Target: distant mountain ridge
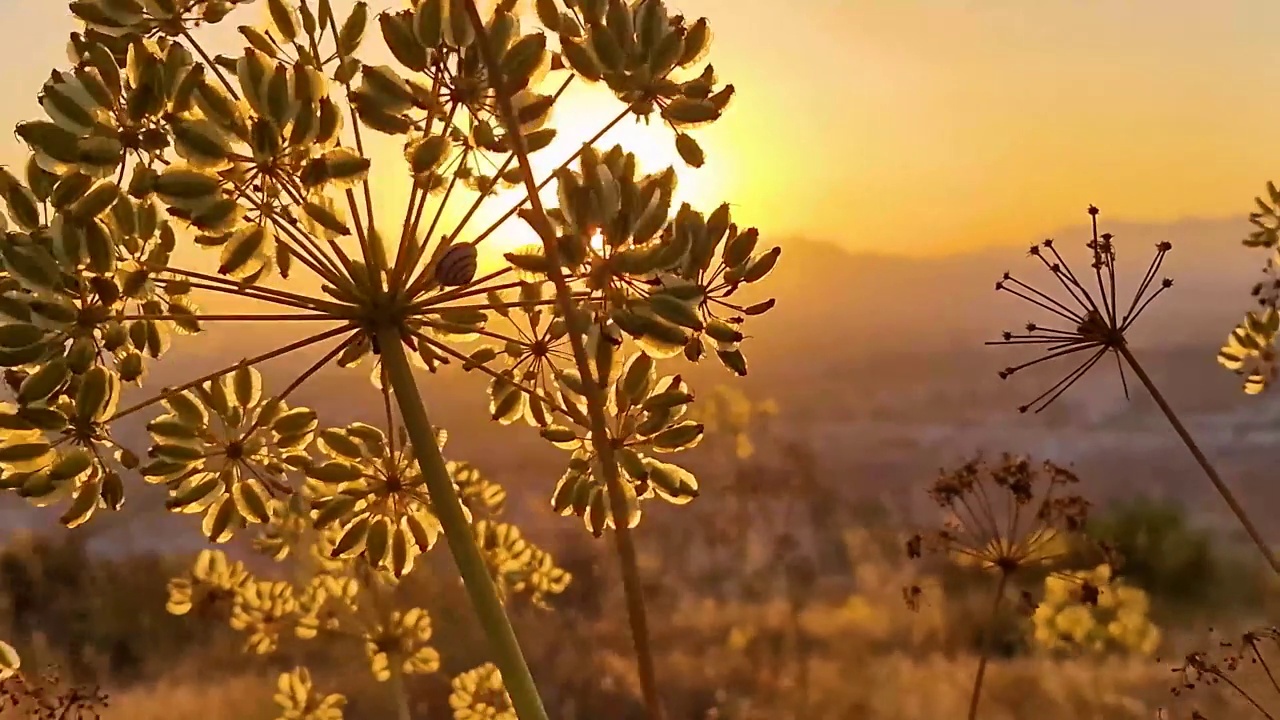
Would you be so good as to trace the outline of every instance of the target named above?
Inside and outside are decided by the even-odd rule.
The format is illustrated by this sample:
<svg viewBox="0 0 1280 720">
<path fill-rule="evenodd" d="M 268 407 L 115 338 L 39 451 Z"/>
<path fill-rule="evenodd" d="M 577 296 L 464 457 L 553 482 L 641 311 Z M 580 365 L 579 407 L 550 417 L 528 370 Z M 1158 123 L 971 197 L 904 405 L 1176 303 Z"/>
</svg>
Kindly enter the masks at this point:
<svg viewBox="0 0 1280 720">
<path fill-rule="evenodd" d="M 1017 327 L 1043 312 L 992 290 L 1004 271 L 1049 291 L 1050 274 L 1024 251 L 1031 246 L 988 247 L 970 252 L 925 258 L 847 251 L 831 244 L 801 239 L 783 240 L 784 253 L 767 287 L 779 300 L 778 309 L 764 320 L 775 325 L 758 333 L 763 337 L 806 333 L 821 325 L 845 334 L 865 345 L 902 344 L 933 348 L 997 337 L 1000 330 Z M 1150 317 L 1137 331 L 1140 340 L 1172 345 L 1198 342 L 1219 343 L 1250 303 L 1249 291 L 1266 259 L 1265 251 L 1246 249 L 1240 243 L 1250 225 L 1237 219 L 1193 219 L 1161 224 L 1119 222 L 1104 224 L 1101 229 L 1114 235 L 1121 278 L 1120 295 L 1127 299 L 1147 267 L 1157 242 L 1168 240 L 1173 246 L 1160 273 L 1174 278 L 1175 285 L 1151 308 Z M 1089 268 L 1085 242 L 1092 236 L 1087 226 L 1073 226 L 1048 234 L 1078 275 Z"/>
</svg>

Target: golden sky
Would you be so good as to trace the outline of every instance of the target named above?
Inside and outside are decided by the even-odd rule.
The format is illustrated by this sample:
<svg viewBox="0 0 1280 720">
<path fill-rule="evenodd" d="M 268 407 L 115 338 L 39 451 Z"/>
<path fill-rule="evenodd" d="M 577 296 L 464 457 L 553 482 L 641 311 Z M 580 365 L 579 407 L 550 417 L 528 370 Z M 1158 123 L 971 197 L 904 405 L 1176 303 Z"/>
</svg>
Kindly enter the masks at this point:
<svg viewBox="0 0 1280 720">
<path fill-rule="evenodd" d="M 698 131 L 710 163 L 685 175 L 681 196 L 708 210 L 723 201 L 733 203 L 735 218 L 778 240 L 798 235 L 835 242 L 849 248 L 889 253 L 936 253 L 993 244 L 1022 243 L 1083 219 L 1083 207 L 1095 202 L 1113 219 L 1161 221 L 1191 216 L 1243 215 L 1274 169 L 1280 145 L 1280 66 L 1273 34 L 1280 20 L 1280 6 L 1260 0 L 967 0 L 672 0 L 687 16 L 708 16 L 716 36 L 710 57 L 724 80 L 736 84 L 739 97 L 720 124 Z M 20 100 L 0 105 L 0 124 L 35 116 L 34 94 L 51 67 L 65 64 L 64 39 L 71 26 L 62 0 L 0 0 L 0 92 Z M 673 163 L 675 154 L 657 131 L 625 127 L 607 138 L 635 149 L 651 167 Z M 575 95 L 557 117 L 566 130 L 589 134 L 614 105 L 590 100 L 591 93 Z M 11 147 L 0 150 L 4 162 L 19 160 Z M 375 8 L 403 3 L 373 1 Z"/>
</svg>

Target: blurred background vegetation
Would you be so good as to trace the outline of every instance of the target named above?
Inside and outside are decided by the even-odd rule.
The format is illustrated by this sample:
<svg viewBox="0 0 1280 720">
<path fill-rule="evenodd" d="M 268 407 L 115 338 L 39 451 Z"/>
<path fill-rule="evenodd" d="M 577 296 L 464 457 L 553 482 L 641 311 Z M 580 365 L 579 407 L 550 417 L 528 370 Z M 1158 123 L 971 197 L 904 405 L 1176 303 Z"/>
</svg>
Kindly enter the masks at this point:
<svg viewBox="0 0 1280 720">
<path fill-rule="evenodd" d="M 927 567 L 908 561 L 902 543 L 912 526 L 935 519 L 902 517 L 886 503 L 842 500 L 849 478 L 820 476 L 806 447 L 773 433 L 774 405 L 719 390 L 703 412 L 709 439 L 698 451 L 704 493 L 718 502 L 690 504 L 680 515 L 657 515 L 641 549 L 670 714 L 676 720 L 954 717 L 964 708 L 990 597 L 989 576 L 958 566 Z M 349 694 L 348 718 L 380 718 L 389 710 L 359 657 L 315 641 L 286 641 L 280 653 L 265 659 L 241 653 L 243 638 L 218 617 L 166 614 L 167 582 L 190 567 L 192 553 L 125 552 L 94 556 L 92 526 L 75 531 L 12 536 L 0 552 L 0 636 L 12 638 L 28 667 L 55 665 L 73 681 L 102 684 L 113 698 L 107 718 L 275 718 L 274 677 L 304 657 L 321 689 Z M 984 696 L 983 718 L 1148 718 L 1170 699 L 1170 659 L 1206 643 L 1207 628 L 1241 629 L 1266 616 L 1276 597 L 1260 569 L 1226 539 L 1191 524 L 1185 509 L 1169 501 L 1137 497 L 1094 509 L 1086 531 L 1124 557 L 1114 572 L 1125 608 L 1084 612 L 1079 606 L 1046 604 L 1033 618 L 1009 602 L 993 628 L 997 653 Z M 513 616 L 553 717 L 569 720 L 642 718 L 627 629 L 604 542 L 569 542 L 579 528 L 566 521 L 566 543 L 546 545 L 574 580 L 545 610 L 514 599 Z M 444 660 L 440 673 L 411 680 L 416 718 L 448 717 L 449 678 L 486 660 L 463 593 L 442 552 L 409 575 L 402 592 L 433 614 L 433 643 Z M 1098 558 L 1072 552 L 1058 570 L 1093 571 Z M 1141 640 L 1132 623 L 1155 628 L 1159 646 Z M 233 543 L 227 552 L 251 564 L 261 560 Z M 903 597 L 909 585 L 924 590 L 914 610 Z M 1031 578 L 1028 588 L 1043 596 L 1045 576 Z M 1119 613 L 1132 621 L 1127 635 L 1111 619 Z M 275 564 L 267 561 L 253 570 L 270 573 Z"/>
</svg>

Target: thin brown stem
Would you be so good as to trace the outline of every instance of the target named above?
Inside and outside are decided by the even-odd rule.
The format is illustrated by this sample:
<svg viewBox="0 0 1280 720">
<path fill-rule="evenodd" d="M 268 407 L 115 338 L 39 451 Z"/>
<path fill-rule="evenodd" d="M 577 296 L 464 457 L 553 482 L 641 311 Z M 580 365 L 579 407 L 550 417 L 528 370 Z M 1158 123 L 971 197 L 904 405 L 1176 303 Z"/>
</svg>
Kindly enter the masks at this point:
<svg viewBox="0 0 1280 720">
<path fill-rule="evenodd" d="M 234 100 L 240 100 L 239 94 L 226 77 L 222 71 L 221 67 L 215 62 L 189 32 L 184 30 L 182 35 L 191 45 L 196 51 L 199 56 L 203 59 L 207 66 L 215 75 Z"/>
<path fill-rule="evenodd" d="M 982 631 L 982 637 L 979 661 L 976 672 L 967 715 L 968 720 L 976 720 L 980 697 L 991 650 L 991 642 L 992 628 L 1003 600 L 1008 579 L 1008 573 L 1002 571 L 998 581 L 989 616 L 987 622 Z"/>
<path fill-rule="evenodd" d="M 1222 497 L 1274 572 L 1280 576 L 1280 564 L 1264 539 L 1240 503 L 1218 474 L 1147 373 L 1126 345 L 1122 344 L 1117 349 L 1151 395 L 1171 425 L 1193 456 L 1217 491 Z"/>
<path fill-rule="evenodd" d="M 327 353 L 296 377 L 289 385 L 276 395 L 275 400 L 282 403 L 296 390 L 315 374 L 352 344 L 360 339 L 361 335 L 353 332 L 352 334 L 339 343 Z M 247 438 L 259 427 L 265 416 L 260 412 L 252 424 L 242 436 Z"/>
<path fill-rule="evenodd" d="M 166 388 L 153 397 L 124 409 L 118 411 L 103 423 L 107 424 L 162 401 L 170 393 L 182 391 L 219 377 L 242 366 L 252 366 L 276 358 L 336 336 L 354 327 L 348 322 L 342 326 L 306 338 L 218 370 L 173 388 Z"/>
<path fill-rule="evenodd" d="M 569 337 L 578 371 L 583 380 L 592 432 L 592 443 L 602 467 L 613 519 L 615 544 L 619 559 L 640 681 L 649 720 L 662 720 L 664 715 L 657 687 L 656 674 L 650 643 L 646 611 L 635 548 L 628 524 L 627 504 L 609 431 L 603 388 L 593 375 L 582 332 L 571 325 Z M 475 31 L 477 46 L 489 73 L 498 107 L 523 175 L 533 220 L 539 225 L 535 229 L 543 241 L 552 280 L 561 309 L 566 317 L 574 317 L 575 307 L 571 290 L 561 270 L 560 255 L 549 217 L 541 202 L 524 139 L 510 96 L 506 90 L 501 65 L 489 41 L 485 25 L 474 0 L 467 0 L 464 5 Z"/>
<path fill-rule="evenodd" d="M 172 314 L 124 314 L 123 319 L 134 320 L 172 321 L 190 319 L 213 322 L 259 322 L 263 321 L 278 322 L 336 320 L 333 316 L 325 314 L 288 313 L 280 314 L 201 314 L 197 313 L 180 315 Z"/>
<path fill-rule="evenodd" d="M 540 401 L 557 412 L 563 412 L 561 404 L 544 395 L 534 388 L 519 382 L 512 377 L 507 377 L 484 364 L 478 363 L 473 365 L 474 368 L 495 379 L 512 384 L 531 397 Z M 421 333 L 414 332 L 413 336 L 416 341 L 424 343 L 460 361 L 465 365 L 471 361 L 469 357 L 446 344 L 436 341 Z"/>
<path fill-rule="evenodd" d="M 386 270 L 385 263 L 375 261 L 383 256 L 382 252 L 374 253 L 372 243 L 375 239 L 372 232 L 376 224 L 374 214 L 372 196 L 368 175 L 361 182 L 365 201 L 367 232 L 360 222 L 360 216 L 354 192 L 351 188 L 347 188 L 345 193 L 366 267 L 380 271 Z M 356 150 L 362 157 L 366 157 L 364 150 L 360 128 L 360 121 L 354 106 L 350 105 L 349 114 Z M 330 28 L 336 40 L 339 34 L 335 19 L 330 15 L 329 22 Z M 351 93 L 350 79 L 342 84 L 347 93 Z"/>
<path fill-rule="evenodd" d="M 334 302 L 260 285 L 247 286 L 227 278 L 182 268 L 151 265 L 146 265 L 147 269 L 157 272 L 165 272 L 188 278 L 200 280 L 208 284 L 203 289 L 246 297 L 287 306 L 318 311 L 343 311 L 347 309 L 344 305 Z M 157 282 L 174 282 L 167 278 L 157 278 Z"/>
</svg>

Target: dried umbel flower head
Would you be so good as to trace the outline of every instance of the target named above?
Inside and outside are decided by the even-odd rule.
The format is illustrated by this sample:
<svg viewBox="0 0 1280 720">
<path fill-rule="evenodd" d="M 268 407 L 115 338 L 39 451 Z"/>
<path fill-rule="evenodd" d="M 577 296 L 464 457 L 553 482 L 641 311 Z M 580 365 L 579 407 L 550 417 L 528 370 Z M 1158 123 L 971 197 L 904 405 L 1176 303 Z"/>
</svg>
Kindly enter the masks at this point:
<svg viewBox="0 0 1280 720">
<path fill-rule="evenodd" d="M 1167 242 L 1158 243 L 1147 270 L 1134 293 L 1126 299 L 1117 295 L 1115 244 L 1110 233 L 1099 234 L 1097 224 L 1098 208 L 1090 206 L 1093 234 L 1087 245 L 1091 257 L 1090 272 L 1075 273 L 1050 239 L 1031 247 L 1029 253 L 1049 270 L 1053 278 L 1048 289 L 1040 289 L 1007 273 L 996 284 L 997 291 L 1007 292 L 1049 313 L 1053 318 L 1048 324 L 1029 322 L 1023 332 L 1004 331 L 1001 340 L 986 343 L 990 345 L 1033 345 L 1043 353 L 1039 358 L 1003 369 L 999 376 L 1006 378 L 1023 369 L 1051 360 L 1085 353 L 1087 358 L 1056 383 L 1018 410 L 1040 412 L 1060 396 L 1110 352 L 1115 356 L 1127 398 L 1128 391 L 1121 358 L 1126 352 L 1126 333 L 1156 297 L 1174 284 L 1171 279 L 1158 276 L 1164 257 L 1173 247 Z"/>
<path fill-rule="evenodd" d="M 1067 556 L 1073 540 L 1082 541 L 1081 533 L 1090 504 L 1072 490 L 1078 479 L 1072 471 L 1047 461 L 1040 463 L 1006 453 L 993 463 L 980 456 L 953 470 L 942 472 L 927 492 L 946 515 L 941 528 L 912 536 L 905 545 L 910 558 L 920 558 L 928 554 L 942 556 L 960 565 L 996 571 L 1005 578 L 1033 568 L 1048 569 Z M 1097 591 L 1087 582 L 1077 583 L 1082 602 L 1096 601 Z M 919 605 L 921 591 L 912 587 L 903 594 L 909 605 Z"/>
<path fill-rule="evenodd" d="M 922 558 L 926 553 L 939 555 L 953 562 L 995 572 L 994 594 L 986 628 L 995 622 L 1010 584 L 1031 568 L 1054 572 L 1054 565 L 1072 549 L 1071 537 L 1082 529 L 1090 504 L 1070 490 L 1079 480 L 1073 472 L 1047 461 L 1037 464 L 1026 458 L 1005 453 L 994 463 L 980 455 L 954 470 L 942 472 L 929 490 L 929 495 L 945 514 L 941 528 L 911 537 L 905 545 L 910 558 Z M 991 655 L 990 638 L 988 633 L 979 660 L 969 704 L 967 720 L 976 720 L 987 663 Z M 1079 602 L 1096 604 L 1100 592 L 1086 578 L 1079 583 Z M 903 589 L 903 597 L 910 609 L 919 609 L 924 591 L 916 584 Z M 1024 611 L 1034 611 L 1035 603 L 1031 593 L 1023 591 Z"/>
<path fill-rule="evenodd" d="M 1280 713 L 1280 686 L 1273 668 L 1280 645 L 1280 628 L 1269 626 L 1242 633 L 1238 640 L 1217 642 L 1217 647 L 1189 652 L 1180 664 L 1171 668 L 1176 679 L 1170 690 L 1178 705 L 1190 702 L 1189 716 L 1195 720 L 1216 720 L 1220 717 L 1250 717 L 1271 718 Z M 1203 706 L 1210 703 L 1215 706 L 1229 708 L 1225 714 L 1205 714 Z M 1193 701 L 1190 696 L 1193 690 L 1198 697 Z M 1169 717 L 1168 711 L 1162 710 L 1162 717 Z"/>
</svg>

